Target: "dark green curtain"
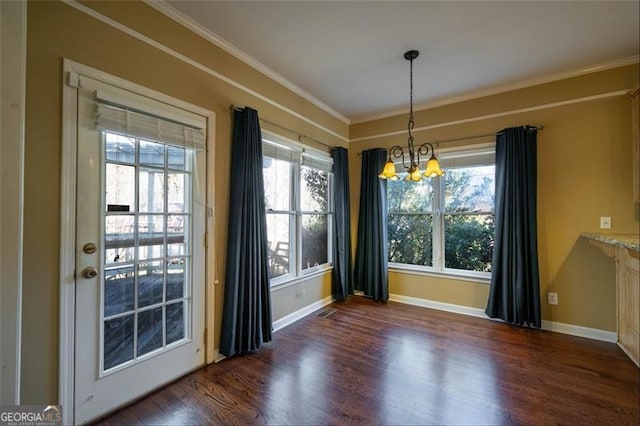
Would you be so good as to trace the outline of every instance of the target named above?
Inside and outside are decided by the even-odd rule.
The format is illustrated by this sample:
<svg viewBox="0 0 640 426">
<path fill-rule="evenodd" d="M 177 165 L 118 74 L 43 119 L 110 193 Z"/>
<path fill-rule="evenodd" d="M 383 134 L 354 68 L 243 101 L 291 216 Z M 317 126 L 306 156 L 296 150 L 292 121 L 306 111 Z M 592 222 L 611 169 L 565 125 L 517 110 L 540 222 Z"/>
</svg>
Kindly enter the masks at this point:
<svg viewBox="0 0 640 426">
<path fill-rule="evenodd" d="M 363 291 L 365 295 L 379 301 L 387 301 L 389 296 L 388 287 L 388 256 L 387 233 L 386 181 L 377 177 L 383 168 L 386 160 L 386 150 L 377 148 L 362 152 L 361 192 L 360 197 L 357 243 L 354 270 L 354 288 Z"/>
<path fill-rule="evenodd" d="M 332 290 L 332 297 L 337 301 L 344 301 L 349 294 L 353 294 L 353 274 L 351 236 L 349 176 L 348 159 L 348 150 L 341 147 L 335 147 L 330 151 L 334 161 L 334 214 L 333 253 Z"/>
<path fill-rule="evenodd" d="M 539 276 L 537 246 L 537 161 L 536 157 L 537 143 L 537 128 L 525 126 L 505 129 L 497 134 L 496 144 L 495 235 L 490 292 L 486 312 L 489 317 L 502 319 L 508 323 L 541 327 Z"/>
<path fill-rule="evenodd" d="M 262 343 L 271 341 L 272 326 L 268 260 L 268 252 L 263 176 L 262 140 L 257 111 L 247 107 L 243 109 L 234 111 L 234 116 L 230 176 L 229 180 L 230 192 L 225 290 L 220 351 L 225 357 L 250 353 L 259 349 Z"/>
</svg>

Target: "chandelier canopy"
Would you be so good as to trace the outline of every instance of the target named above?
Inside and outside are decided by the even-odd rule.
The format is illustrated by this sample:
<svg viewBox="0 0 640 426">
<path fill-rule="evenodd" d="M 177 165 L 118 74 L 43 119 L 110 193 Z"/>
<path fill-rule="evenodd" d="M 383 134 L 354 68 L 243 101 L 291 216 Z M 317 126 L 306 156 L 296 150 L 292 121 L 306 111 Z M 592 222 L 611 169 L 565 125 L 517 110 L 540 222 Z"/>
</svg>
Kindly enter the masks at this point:
<svg viewBox="0 0 640 426">
<path fill-rule="evenodd" d="M 434 146 L 430 143 L 424 143 L 416 150 L 414 146 L 414 139 L 412 132 L 415 123 L 413 113 L 413 60 L 417 58 L 420 53 L 416 50 L 409 50 L 404 55 L 406 60 L 410 61 L 410 114 L 408 124 L 408 137 L 407 146 L 408 160 L 405 154 L 404 148 L 398 145 L 391 147 L 388 154 L 388 160 L 378 178 L 394 180 L 398 179 L 395 166 L 392 158 L 402 158 L 402 164 L 408 174 L 406 180 L 411 181 L 419 181 L 426 177 L 442 176 L 444 173 L 441 169 L 434 152 Z M 431 152 L 431 155 L 426 163 L 426 167 L 423 174 L 419 169 L 420 157 L 426 158 Z"/>
</svg>

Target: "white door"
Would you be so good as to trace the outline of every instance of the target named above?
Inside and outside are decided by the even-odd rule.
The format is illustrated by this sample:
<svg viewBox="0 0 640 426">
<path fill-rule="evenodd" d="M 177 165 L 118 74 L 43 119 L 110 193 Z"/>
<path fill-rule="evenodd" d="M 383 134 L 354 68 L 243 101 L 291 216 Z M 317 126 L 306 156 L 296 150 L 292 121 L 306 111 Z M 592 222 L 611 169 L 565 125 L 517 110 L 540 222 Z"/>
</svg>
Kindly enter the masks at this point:
<svg viewBox="0 0 640 426">
<path fill-rule="evenodd" d="M 174 139 L 167 143 L 162 137 L 148 138 L 148 127 L 167 125 L 172 128 L 190 120 L 189 113 L 82 76 L 78 99 L 75 340 L 75 386 L 74 417 L 76 424 L 90 421 L 204 364 L 204 202 L 205 151 Z M 113 117 L 115 131 L 96 124 L 98 105 L 107 105 L 108 112 L 123 113 L 124 123 Z M 108 94 L 106 102 L 96 102 L 99 93 Z M 135 105 L 134 111 L 120 105 Z M 143 121 L 127 121 L 134 116 Z"/>
</svg>

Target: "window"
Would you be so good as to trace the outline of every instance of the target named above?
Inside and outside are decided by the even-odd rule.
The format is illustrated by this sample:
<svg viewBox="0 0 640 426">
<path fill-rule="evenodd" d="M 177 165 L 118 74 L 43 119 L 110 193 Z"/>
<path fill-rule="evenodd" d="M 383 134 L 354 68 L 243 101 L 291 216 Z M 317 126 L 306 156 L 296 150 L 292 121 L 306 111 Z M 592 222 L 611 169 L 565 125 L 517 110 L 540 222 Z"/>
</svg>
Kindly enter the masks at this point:
<svg viewBox="0 0 640 426">
<path fill-rule="evenodd" d="M 323 269 L 331 264 L 331 216 L 330 201 L 332 160 L 328 155 L 320 153 L 311 153 L 295 144 L 287 142 L 273 136 L 263 139 L 263 171 L 265 191 L 266 218 L 269 249 L 269 267 L 272 284 L 279 284 L 311 272 Z"/>
<path fill-rule="evenodd" d="M 191 184 L 195 153 L 186 148 L 102 130 L 104 167 L 104 231 L 104 305 L 103 309 L 104 345 L 103 372 L 152 352 L 156 352 L 187 338 L 185 319 L 188 315 L 190 293 L 192 246 L 190 239 L 192 211 Z"/>
<path fill-rule="evenodd" d="M 490 277 L 494 232 L 495 149 L 491 148 L 450 152 L 441 155 L 441 164 L 446 171 L 444 176 L 416 182 L 409 182 L 403 179 L 387 182 L 389 259 L 394 267 L 479 277 Z"/>
</svg>

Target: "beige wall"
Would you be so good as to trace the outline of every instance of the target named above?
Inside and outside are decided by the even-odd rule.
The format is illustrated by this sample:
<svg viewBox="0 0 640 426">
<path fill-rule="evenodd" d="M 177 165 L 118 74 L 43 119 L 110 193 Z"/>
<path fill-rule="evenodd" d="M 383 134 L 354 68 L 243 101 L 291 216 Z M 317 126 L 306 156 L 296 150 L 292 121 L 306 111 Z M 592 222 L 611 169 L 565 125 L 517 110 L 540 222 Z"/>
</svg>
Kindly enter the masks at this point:
<svg viewBox="0 0 640 426">
<path fill-rule="evenodd" d="M 216 287 L 216 343 L 219 337 L 226 253 L 231 122 L 229 104 L 252 106 L 259 111 L 261 117 L 334 145 L 344 142 L 311 125 L 291 116 L 277 108 L 77 10 L 59 2 L 28 2 L 28 36 L 25 177 L 23 338 L 22 404 L 44 404 L 57 402 L 58 372 L 58 329 L 60 202 L 61 106 L 62 59 L 67 58 L 202 107 L 215 112 L 215 196 L 218 278 L 222 284 Z M 265 96 L 346 137 L 348 126 L 290 91 L 141 2 L 86 2 L 87 6 L 102 13 Z M 326 275 L 296 285 L 305 291 L 291 293 L 293 286 L 273 292 L 274 320 L 330 295 L 330 279 Z"/>
<path fill-rule="evenodd" d="M 538 133 L 538 230 L 543 319 L 615 332 L 615 267 L 613 262 L 579 236 L 582 232 L 598 232 L 600 216 L 612 216 L 612 232 L 638 232 L 639 223 L 634 217 L 632 186 L 631 102 L 627 96 L 622 96 L 543 109 L 419 132 L 416 136 L 416 143 L 427 141 L 434 142 L 494 133 L 506 127 L 529 124 L 546 126 L 544 130 Z M 466 119 L 632 88 L 638 79 L 638 66 L 634 65 L 552 83 L 418 112 L 416 116 L 416 127 Z M 390 272 L 390 293 L 485 309 L 489 284 L 395 272 Z M 405 135 L 352 142 L 350 148 L 351 184 L 353 236 L 356 232 L 361 168 L 357 152 L 374 147 L 389 147 L 395 144 L 407 145 Z M 358 138 L 405 129 L 407 114 L 384 119 L 352 125 L 350 138 Z M 552 307 L 545 302 L 548 290 L 558 292 L 559 304 Z M 488 140 L 481 138 L 455 143 L 462 144 Z"/>
</svg>

